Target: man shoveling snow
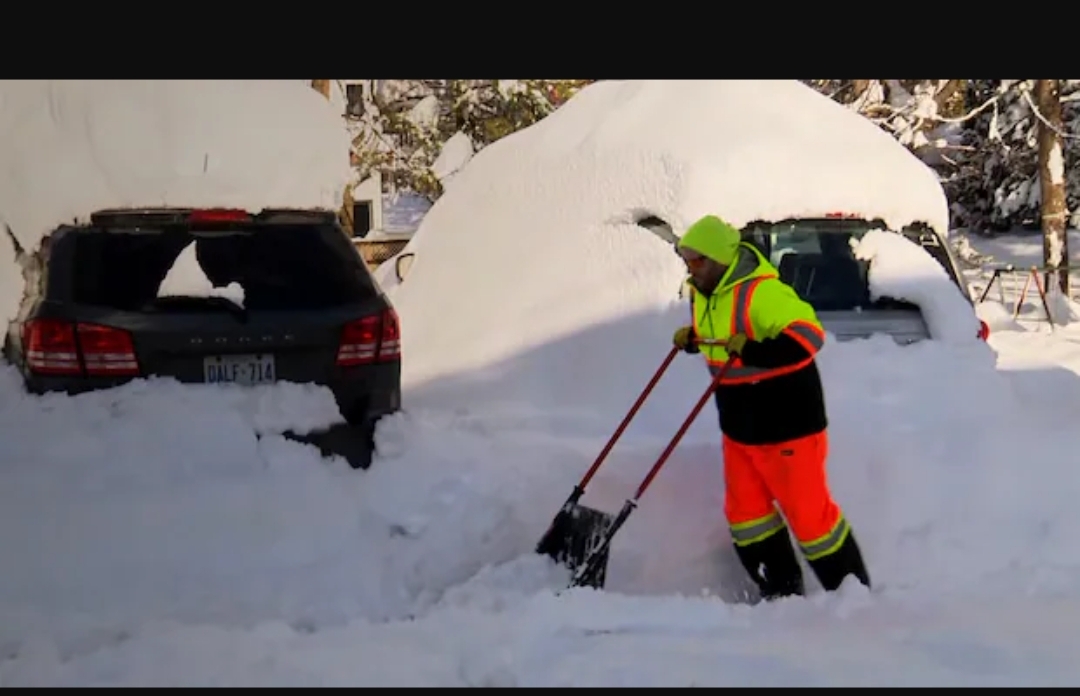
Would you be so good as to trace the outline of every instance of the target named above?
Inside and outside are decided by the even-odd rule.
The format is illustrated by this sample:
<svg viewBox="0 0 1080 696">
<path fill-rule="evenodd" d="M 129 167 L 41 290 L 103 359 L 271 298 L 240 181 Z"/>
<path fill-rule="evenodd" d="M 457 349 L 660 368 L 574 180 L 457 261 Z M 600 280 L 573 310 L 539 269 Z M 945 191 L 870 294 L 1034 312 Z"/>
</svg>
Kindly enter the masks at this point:
<svg viewBox="0 0 1080 696">
<path fill-rule="evenodd" d="M 766 599 L 805 593 L 802 573 L 786 529 L 789 523 L 802 551 L 825 590 L 836 590 L 847 575 L 853 575 L 868 587 L 870 579 L 850 526 L 828 490 L 825 464 L 827 455 L 827 422 L 822 383 L 814 357 L 824 342 L 824 332 L 812 308 L 778 277 L 778 270 L 752 245 L 742 242 L 739 231 L 716 216 L 706 216 L 690 226 L 676 247 L 690 274 L 693 325 L 680 328 L 674 335 L 675 346 L 689 353 L 702 353 L 714 377 L 724 370 L 714 394 L 720 414 L 725 485 L 725 510 L 738 556 Z"/>
</svg>

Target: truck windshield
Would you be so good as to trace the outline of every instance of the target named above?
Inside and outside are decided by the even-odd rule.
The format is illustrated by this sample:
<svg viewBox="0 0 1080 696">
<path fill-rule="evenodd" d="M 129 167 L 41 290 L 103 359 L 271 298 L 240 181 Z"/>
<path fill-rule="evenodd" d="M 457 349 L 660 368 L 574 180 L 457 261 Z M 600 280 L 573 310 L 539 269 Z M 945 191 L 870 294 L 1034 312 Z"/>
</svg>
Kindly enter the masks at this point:
<svg viewBox="0 0 1080 696">
<path fill-rule="evenodd" d="M 839 218 L 787 220 L 775 223 L 752 223 L 743 230 L 743 238 L 758 247 L 779 271 L 781 280 L 792 286 L 801 297 L 819 311 L 882 308 L 915 309 L 913 304 L 887 298 L 871 302 L 868 279 L 869 264 L 855 257 L 854 248 L 858 241 L 872 229 L 884 229 L 884 224 L 859 219 Z M 942 265 L 953 281 L 957 282 L 946 252 L 938 236 L 928 228 L 912 227 L 901 232 L 905 237 L 921 246 Z"/>
</svg>

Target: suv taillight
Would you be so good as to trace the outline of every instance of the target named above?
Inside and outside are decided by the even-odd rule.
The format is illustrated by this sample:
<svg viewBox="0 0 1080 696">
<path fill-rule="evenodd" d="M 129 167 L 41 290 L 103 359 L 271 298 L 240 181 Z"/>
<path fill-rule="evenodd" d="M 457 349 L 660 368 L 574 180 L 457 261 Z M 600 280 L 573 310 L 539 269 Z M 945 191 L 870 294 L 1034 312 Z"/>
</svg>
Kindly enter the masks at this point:
<svg viewBox="0 0 1080 696">
<path fill-rule="evenodd" d="M 984 321 L 980 320 L 980 327 L 978 333 L 978 338 L 983 341 L 987 341 L 989 337 L 990 333 L 990 328 L 988 324 Z"/>
<path fill-rule="evenodd" d="M 116 328 L 79 322 L 76 326 L 76 333 L 85 368 L 87 374 L 93 376 L 122 375 L 138 375 L 139 371 L 133 343 L 129 332 Z"/>
<path fill-rule="evenodd" d="M 31 371 L 39 374 L 60 375 L 78 375 L 82 373 L 75 336 L 74 324 L 64 321 L 49 319 L 30 320 L 23 326 L 23 346 L 26 362 Z"/>
<path fill-rule="evenodd" d="M 131 336 L 128 332 L 117 328 L 87 323 L 76 323 L 53 319 L 36 319 L 27 322 L 23 329 L 23 343 L 27 365 L 33 373 L 47 375 L 112 376 L 131 376 L 140 374 Z"/>
<path fill-rule="evenodd" d="M 342 332 L 336 361 L 338 366 L 346 367 L 400 359 L 401 352 L 399 319 L 392 307 L 377 315 L 368 316 L 346 324 Z"/>
</svg>

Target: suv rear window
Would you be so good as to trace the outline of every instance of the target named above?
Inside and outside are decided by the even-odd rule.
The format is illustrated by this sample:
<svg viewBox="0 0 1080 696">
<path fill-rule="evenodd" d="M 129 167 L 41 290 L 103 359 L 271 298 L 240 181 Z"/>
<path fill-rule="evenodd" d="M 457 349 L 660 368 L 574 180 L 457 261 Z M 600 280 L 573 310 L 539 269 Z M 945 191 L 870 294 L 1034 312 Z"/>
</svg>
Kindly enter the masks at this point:
<svg viewBox="0 0 1080 696">
<path fill-rule="evenodd" d="M 199 265 L 214 286 L 222 287 L 236 281 L 245 289 L 244 306 L 250 310 L 306 310 L 353 304 L 378 293 L 369 272 L 342 232 L 332 225 L 292 224 L 256 224 L 219 231 L 178 227 L 123 229 L 80 228 L 73 232 L 73 299 L 77 304 L 103 306 L 126 311 L 138 311 L 153 303 L 160 285 L 179 255 L 193 241 Z"/>
<path fill-rule="evenodd" d="M 868 279 L 869 263 L 855 258 L 853 245 L 872 229 L 884 229 L 884 224 L 856 219 L 805 219 L 768 223 L 752 223 L 743 230 L 743 238 L 758 247 L 779 271 L 781 280 L 792 286 L 800 296 L 818 310 L 847 310 L 859 308 L 917 308 L 908 302 L 886 298 L 873 302 L 870 298 Z M 953 281 L 958 282 L 937 235 L 927 229 L 914 227 L 901 231 L 905 237 L 921 246 L 939 262 Z"/>
</svg>

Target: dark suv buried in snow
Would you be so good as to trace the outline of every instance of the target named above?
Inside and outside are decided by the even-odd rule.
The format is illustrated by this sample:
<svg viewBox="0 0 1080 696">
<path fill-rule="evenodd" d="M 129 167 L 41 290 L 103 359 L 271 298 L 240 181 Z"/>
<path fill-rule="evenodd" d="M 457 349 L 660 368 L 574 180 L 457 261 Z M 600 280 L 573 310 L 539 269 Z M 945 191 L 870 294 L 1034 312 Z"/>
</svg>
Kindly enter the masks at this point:
<svg viewBox="0 0 1080 696">
<path fill-rule="evenodd" d="M 40 252 L 26 263 L 27 291 L 17 319 L 10 324 L 5 343 L 5 356 L 21 370 L 28 391 L 76 393 L 112 387 L 145 375 L 171 377 L 186 383 L 234 382 L 248 385 L 285 381 L 326 385 L 333 393 L 346 424 L 314 435 L 290 436 L 346 457 L 355 469 L 370 466 L 376 420 L 400 408 L 400 329 L 396 313 L 332 212 L 268 209 L 254 215 L 243 210 L 141 209 L 98 211 L 84 224 L 62 226 L 48 237 Z M 208 287 L 222 288 L 236 282 L 243 290 L 243 300 L 200 293 L 158 296 L 163 281 L 182 253 L 192 251 Z"/>
</svg>

